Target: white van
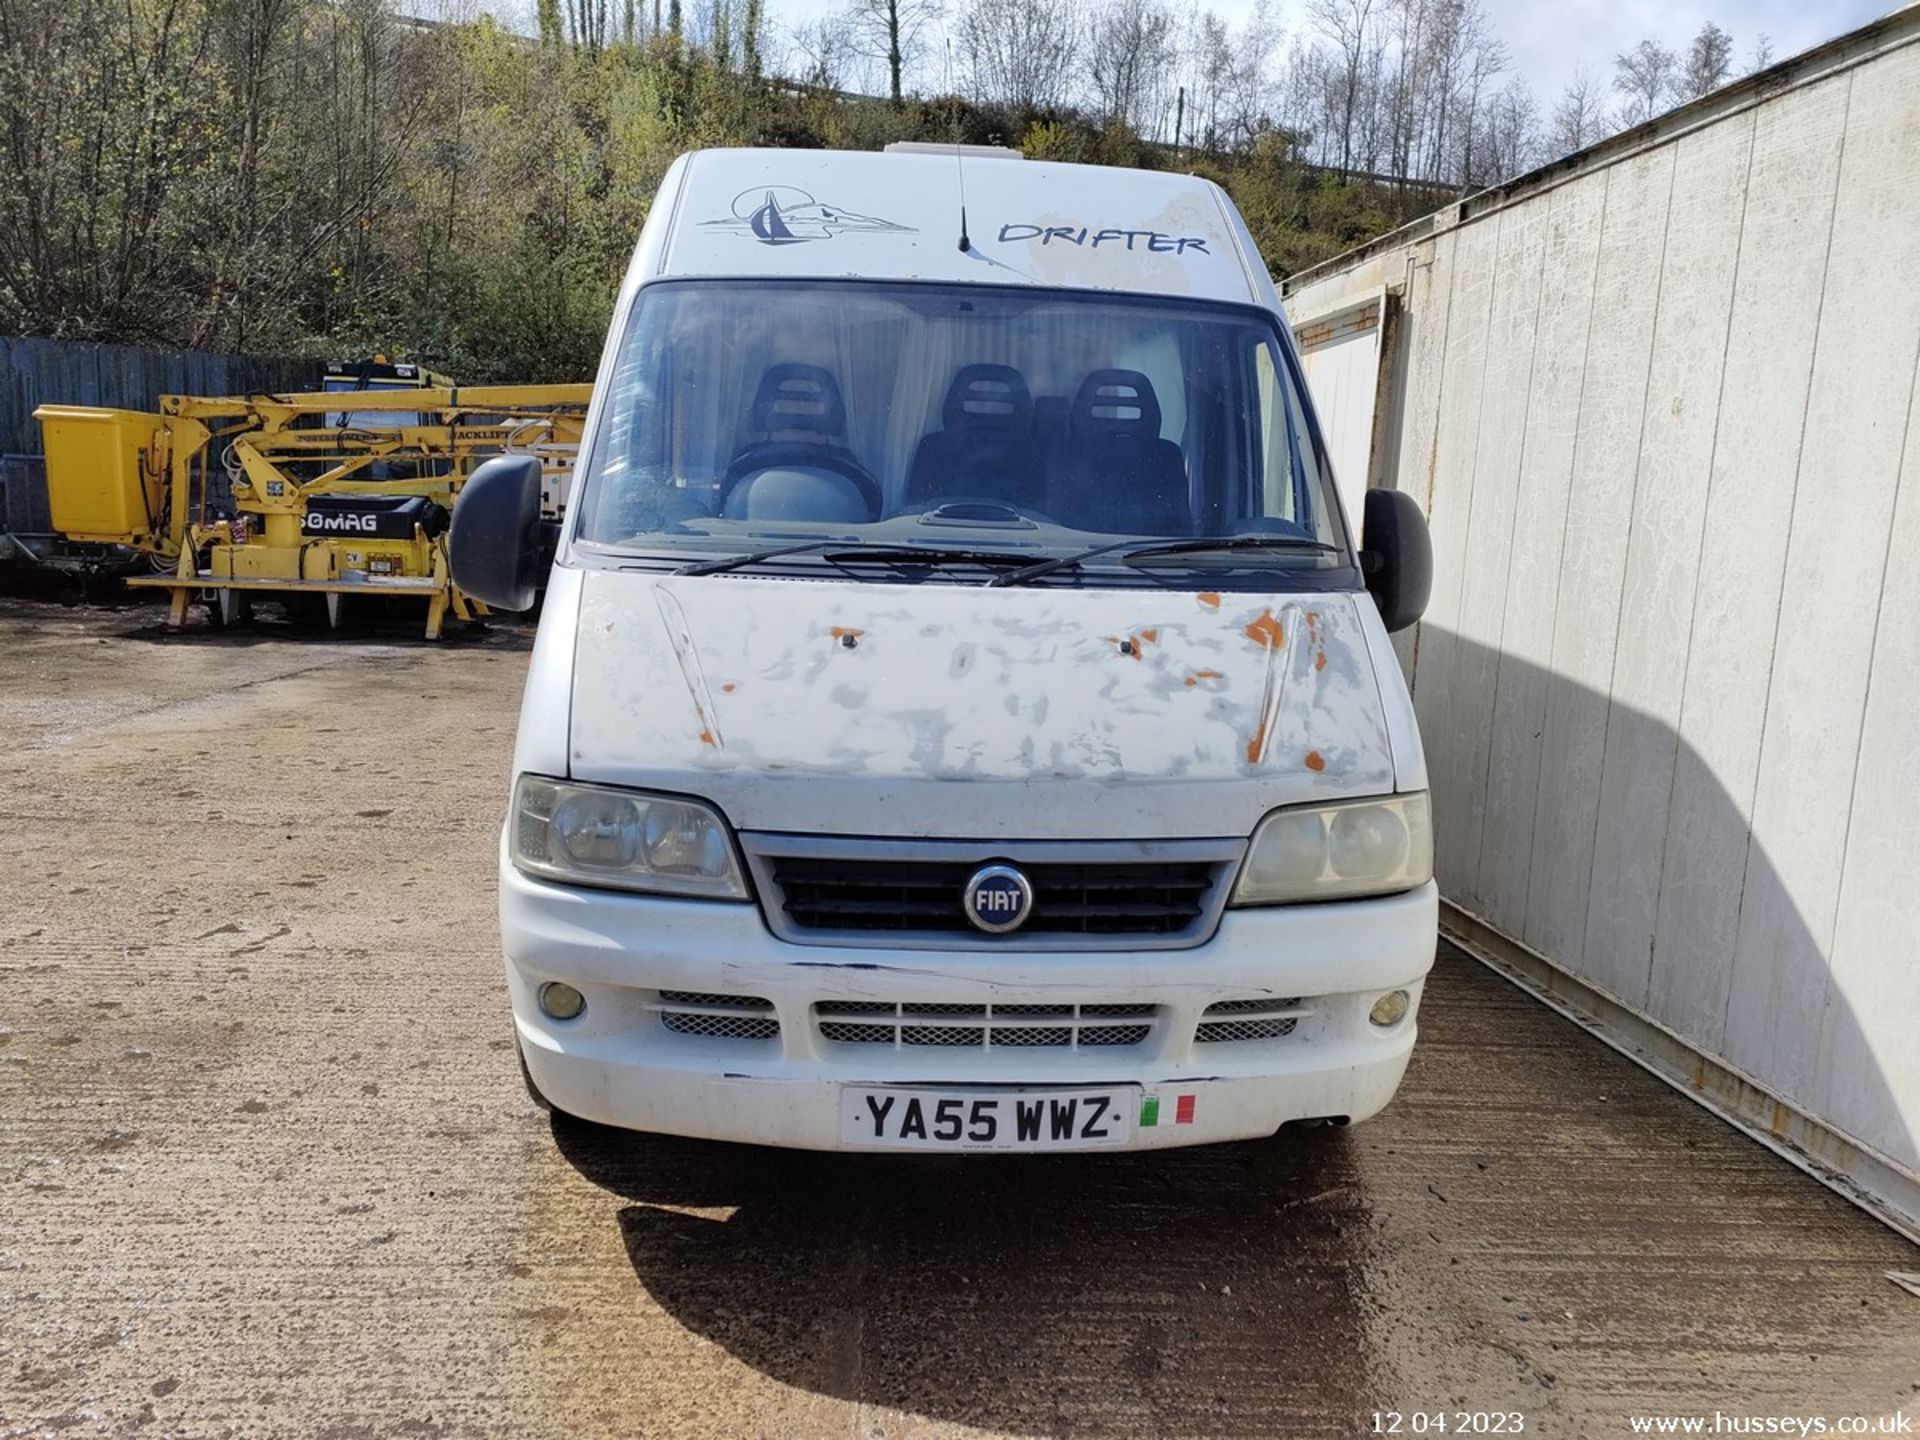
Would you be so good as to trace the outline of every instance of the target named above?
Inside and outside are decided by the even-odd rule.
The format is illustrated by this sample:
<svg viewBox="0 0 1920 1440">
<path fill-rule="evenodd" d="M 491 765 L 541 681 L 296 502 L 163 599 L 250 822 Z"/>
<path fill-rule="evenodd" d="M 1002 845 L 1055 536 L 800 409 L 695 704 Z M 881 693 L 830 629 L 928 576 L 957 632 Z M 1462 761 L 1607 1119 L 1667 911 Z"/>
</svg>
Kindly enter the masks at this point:
<svg viewBox="0 0 1920 1440">
<path fill-rule="evenodd" d="M 1287 1122 L 1362 1120 L 1386 1104 L 1404 1074 L 1438 927 L 1426 771 L 1411 703 L 1387 637 L 1424 607 L 1431 556 L 1418 507 L 1386 490 L 1367 495 L 1363 549 L 1337 504 L 1293 339 L 1247 229 L 1221 190 L 1197 178 L 910 148 L 908 153 L 717 151 L 684 156 L 665 178 L 621 290 L 527 679 L 500 858 L 500 920 L 520 1050 L 534 1097 L 569 1115 L 640 1130 L 817 1149 L 1141 1149 L 1270 1135 Z M 475 473 L 457 503 L 450 549 L 456 582 L 491 606 L 527 609 L 537 580 L 538 462 L 502 456 Z"/>
</svg>

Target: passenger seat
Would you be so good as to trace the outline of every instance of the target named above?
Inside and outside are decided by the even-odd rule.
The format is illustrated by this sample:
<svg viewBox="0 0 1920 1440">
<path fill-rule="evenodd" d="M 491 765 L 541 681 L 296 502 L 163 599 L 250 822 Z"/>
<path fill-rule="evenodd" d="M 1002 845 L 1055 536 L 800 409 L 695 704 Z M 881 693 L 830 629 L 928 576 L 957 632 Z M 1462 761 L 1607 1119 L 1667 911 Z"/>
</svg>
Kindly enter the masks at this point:
<svg viewBox="0 0 1920 1440">
<path fill-rule="evenodd" d="M 1160 437 L 1161 409 L 1151 381 L 1139 371 L 1106 368 L 1090 373 L 1078 389 L 1069 417 L 1069 441 L 1053 479 L 1051 513 L 1064 524 L 1090 531 L 1134 535 L 1186 535 L 1193 527 L 1184 455 L 1176 444 Z"/>
</svg>

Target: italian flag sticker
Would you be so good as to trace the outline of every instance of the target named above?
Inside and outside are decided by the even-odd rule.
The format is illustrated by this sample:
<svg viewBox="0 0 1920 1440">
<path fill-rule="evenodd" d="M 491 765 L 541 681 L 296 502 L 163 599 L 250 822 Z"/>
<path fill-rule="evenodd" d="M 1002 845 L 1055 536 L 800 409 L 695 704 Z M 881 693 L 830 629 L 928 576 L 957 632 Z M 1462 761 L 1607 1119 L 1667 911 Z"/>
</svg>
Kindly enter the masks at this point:
<svg viewBox="0 0 1920 1440">
<path fill-rule="evenodd" d="M 1196 1095 L 1184 1094 L 1174 1097 L 1173 1110 L 1170 1123 L 1179 1124 L 1189 1124 L 1194 1123 Z M 1156 1094 L 1143 1097 L 1139 1123 L 1142 1128 L 1157 1127 L 1161 1122 L 1162 1108 L 1161 1097 Z"/>
</svg>

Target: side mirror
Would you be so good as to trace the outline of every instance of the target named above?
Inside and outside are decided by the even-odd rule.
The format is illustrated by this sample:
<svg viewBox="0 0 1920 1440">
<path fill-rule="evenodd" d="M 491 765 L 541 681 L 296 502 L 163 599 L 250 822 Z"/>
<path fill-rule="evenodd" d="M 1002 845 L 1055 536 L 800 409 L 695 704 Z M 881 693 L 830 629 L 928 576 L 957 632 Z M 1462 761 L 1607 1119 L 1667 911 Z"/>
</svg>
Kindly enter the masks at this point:
<svg viewBox="0 0 1920 1440">
<path fill-rule="evenodd" d="M 493 609 L 522 612 L 533 607 L 539 578 L 541 466 L 537 457 L 505 454 L 485 461 L 473 471 L 456 498 L 448 541 L 448 559 L 454 583 L 459 589 Z"/>
<path fill-rule="evenodd" d="M 1419 504 L 1404 492 L 1375 488 L 1365 492 L 1360 562 L 1363 575 L 1389 633 L 1404 629 L 1419 620 L 1429 601 L 1432 583 L 1432 548 L 1428 528 Z"/>
</svg>

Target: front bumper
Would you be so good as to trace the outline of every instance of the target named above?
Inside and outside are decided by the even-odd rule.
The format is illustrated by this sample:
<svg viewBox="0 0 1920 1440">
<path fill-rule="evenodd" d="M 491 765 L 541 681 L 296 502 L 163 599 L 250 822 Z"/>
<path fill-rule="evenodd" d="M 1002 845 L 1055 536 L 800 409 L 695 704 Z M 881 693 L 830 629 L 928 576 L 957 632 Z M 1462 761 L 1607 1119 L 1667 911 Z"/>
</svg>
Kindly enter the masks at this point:
<svg viewBox="0 0 1920 1440">
<path fill-rule="evenodd" d="M 509 985 L 519 1039 L 533 1081 L 558 1109 L 585 1119 L 645 1131 L 820 1150 L 842 1149 L 839 1094 L 844 1085 L 1138 1085 L 1144 1094 L 1194 1095 L 1189 1120 L 1136 1130 L 1131 1149 L 1157 1148 L 1267 1136 L 1290 1120 L 1339 1116 L 1358 1122 L 1382 1109 L 1399 1085 L 1414 1041 L 1420 987 L 1436 952 L 1436 887 L 1376 900 L 1228 911 L 1206 945 L 1174 951 L 947 951 L 799 946 L 774 938 L 756 907 L 576 889 L 532 880 L 503 864 L 500 909 Z M 853 1002 L 917 1005 L 1154 1005 L 1150 1033 L 1139 1043 L 1113 1047 L 845 1044 L 821 1036 L 813 1007 Z M 757 998 L 771 1003 L 778 1037 L 745 1039 L 671 1031 L 657 1008 L 662 991 Z M 1297 996 L 1307 1014 L 1283 1037 L 1224 1043 L 1196 1041 L 1204 1010 L 1214 1003 Z M 538 1009 L 537 989 L 549 980 L 565 981 L 587 996 L 587 1011 L 575 1021 L 553 1022 Z M 1397 987 L 1414 996 L 1405 1020 L 1382 1031 L 1366 1019 L 1375 998 Z"/>
</svg>

